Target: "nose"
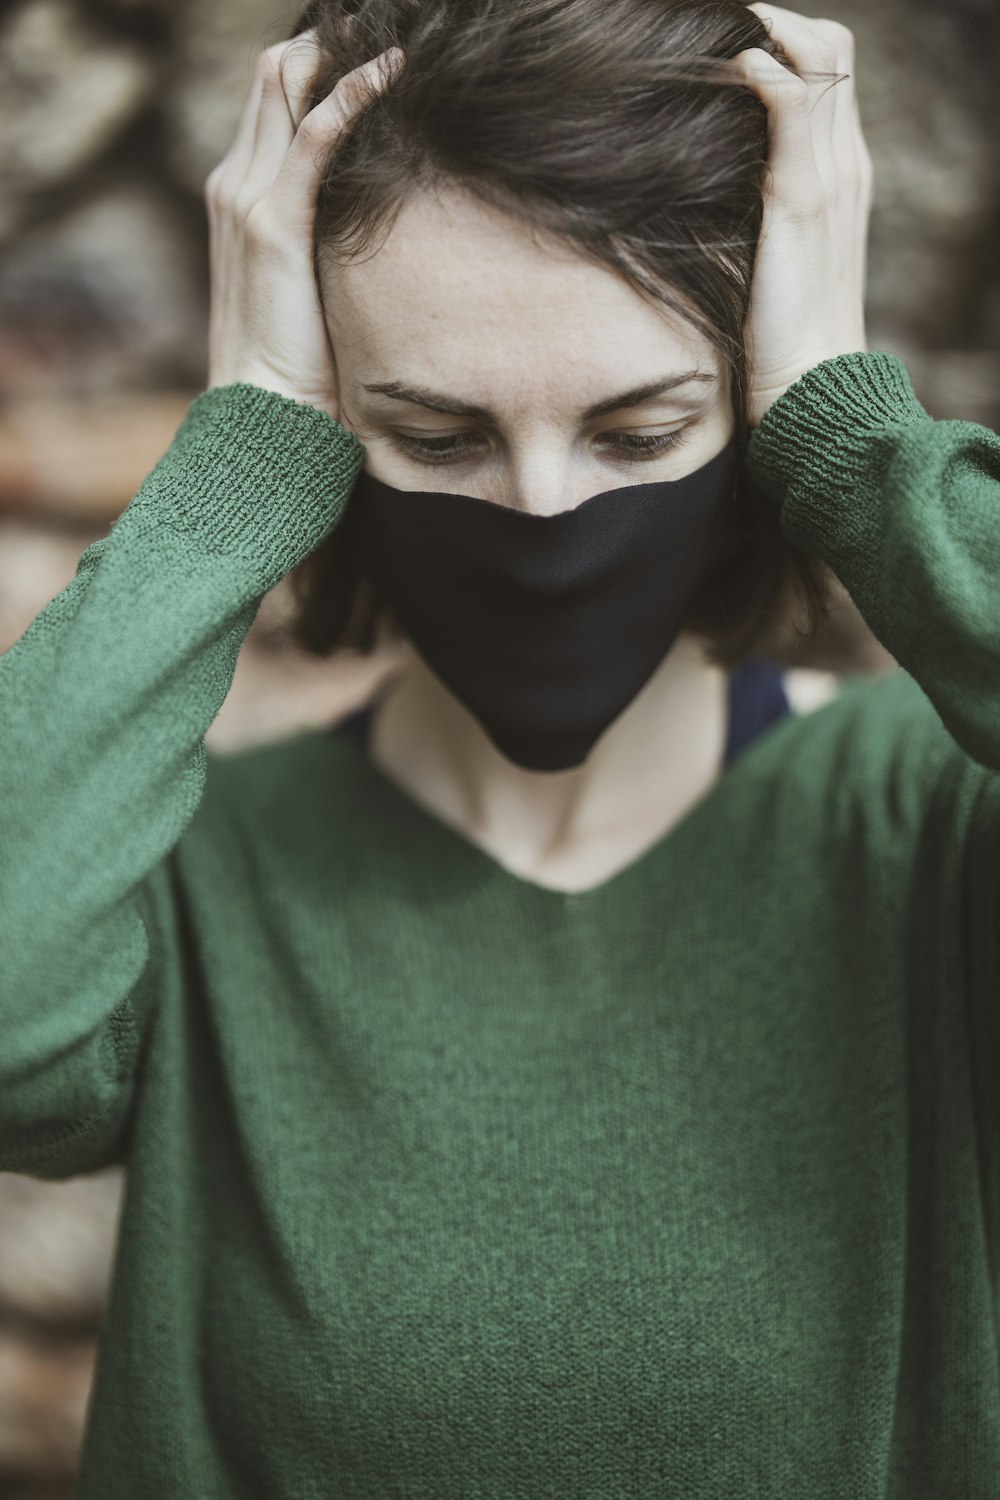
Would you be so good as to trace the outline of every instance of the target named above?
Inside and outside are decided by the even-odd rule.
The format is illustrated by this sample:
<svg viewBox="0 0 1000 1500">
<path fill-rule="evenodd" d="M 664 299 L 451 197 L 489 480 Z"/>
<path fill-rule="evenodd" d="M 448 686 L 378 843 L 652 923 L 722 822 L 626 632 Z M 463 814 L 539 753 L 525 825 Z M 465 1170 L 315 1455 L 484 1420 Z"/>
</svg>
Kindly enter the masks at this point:
<svg viewBox="0 0 1000 1500">
<path fill-rule="evenodd" d="M 539 450 L 523 451 L 514 456 L 490 486 L 484 497 L 522 513 L 539 516 L 551 515 L 574 509 L 596 491 L 584 470 L 574 464 L 571 453 L 565 451 Z"/>
</svg>

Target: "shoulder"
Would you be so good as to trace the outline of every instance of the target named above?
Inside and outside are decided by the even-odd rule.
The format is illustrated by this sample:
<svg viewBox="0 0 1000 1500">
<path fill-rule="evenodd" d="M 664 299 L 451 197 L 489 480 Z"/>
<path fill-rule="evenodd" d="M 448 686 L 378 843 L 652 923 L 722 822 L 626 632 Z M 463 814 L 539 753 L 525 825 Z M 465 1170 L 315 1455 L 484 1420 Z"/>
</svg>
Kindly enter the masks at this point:
<svg viewBox="0 0 1000 1500">
<path fill-rule="evenodd" d="M 951 737 L 926 693 L 910 673 L 897 666 L 879 673 L 837 675 L 819 671 L 789 669 L 783 676 L 787 695 L 805 734 L 820 734 L 834 745 L 855 739 L 862 743 L 873 758 L 872 767 L 899 763 L 901 756 L 913 769 L 916 761 L 932 766 L 952 764 L 968 758 Z"/>
<path fill-rule="evenodd" d="M 209 749 L 206 756 L 207 772 L 206 794 L 211 786 L 216 802 L 239 806 L 243 799 L 252 796 L 254 811 L 285 813 L 311 795 L 334 796 L 349 783 L 357 780 L 361 757 L 357 746 L 345 736 L 326 729 L 309 728 L 277 739 L 232 750 Z"/>
<path fill-rule="evenodd" d="M 281 739 L 236 750 L 206 750 L 206 782 L 201 802 L 188 832 L 188 843 L 207 838 L 217 847 L 237 840 L 246 853 L 256 845 L 274 856 L 300 857 L 327 837 L 343 851 L 355 836 L 363 837 L 366 803 L 373 795 L 370 776 L 365 775 L 364 758 L 353 743 L 329 731 L 309 729 Z"/>
<path fill-rule="evenodd" d="M 993 774 L 970 759 L 949 733 L 927 695 L 912 675 L 898 666 L 876 675 L 786 671 L 785 689 L 794 712 L 781 722 L 762 773 L 774 772 L 803 807 L 816 806 L 831 834 L 839 827 L 876 842 L 899 835 L 918 836 L 938 814 L 948 837 L 959 831 L 963 813 Z"/>
<path fill-rule="evenodd" d="M 209 757 L 208 792 L 200 813 L 200 828 L 191 828 L 191 863 L 202 874 L 210 865 L 223 877 L 253 887 L 263 902 L 282 901 L 313 910 L 318 899 L 330 920 L 349 919 L 348 913 L 383 906 L 395 896 L 405 903 L 413 900 L 414 883 L 422 879 L 427 855 L 428 817 L 372 765 L 364 749 L 347 734 L 309 729 L 277 742 Z"/>
</svg>

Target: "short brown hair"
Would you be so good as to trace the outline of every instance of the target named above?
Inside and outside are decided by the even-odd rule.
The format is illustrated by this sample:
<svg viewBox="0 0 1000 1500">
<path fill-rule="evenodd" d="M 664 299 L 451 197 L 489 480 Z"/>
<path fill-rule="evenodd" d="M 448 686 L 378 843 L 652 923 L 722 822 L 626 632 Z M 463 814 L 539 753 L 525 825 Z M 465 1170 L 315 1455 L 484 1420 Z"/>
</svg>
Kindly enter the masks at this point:
<svg viewBox="0 0 1000 1500">
<path fill-rule="evenodd" d="M 379 231 L 388 234 L 405 199 L 424 187 L 455 185 L 535 229 L 552 234 L 680 315 L 708 338 L 730 368 L 737 441 L 749 438 L 750 369 L 744 335 L 764 208 L 768 136 L 767 109 L 723 62 L 754 46 L 792 67 L 760 17 L 736 0 L 311 0 L 292 32 L 316 27 L 323 62 L 312 83 L 311 104 L 318 103 L 344 74 L 394 45 L 407 53 L 403 74 L 359 113 L 326 162 L 315 220 L 316 278 L 326 255 L 349 259 L 369 251 Z M 682 627 L 704 639 L 708 659 L 726 668 L 766 650 L 797 604 L 804 608 L 804 628 L 792 624 L 795 635 L 810 640 L 830 606 L 831 573 L 820 559 L 792 544 L 780 530 L 778 505 L 741 468 L 735 503 L 745 546 L 705 583 L 689 607 Z M 392 617 L 346 556 L 335 529 L 289 576 L 296 612 L 289 631 L 297 645 L 321 657 L 343 646 L 369 651 Z"/>
</svg>

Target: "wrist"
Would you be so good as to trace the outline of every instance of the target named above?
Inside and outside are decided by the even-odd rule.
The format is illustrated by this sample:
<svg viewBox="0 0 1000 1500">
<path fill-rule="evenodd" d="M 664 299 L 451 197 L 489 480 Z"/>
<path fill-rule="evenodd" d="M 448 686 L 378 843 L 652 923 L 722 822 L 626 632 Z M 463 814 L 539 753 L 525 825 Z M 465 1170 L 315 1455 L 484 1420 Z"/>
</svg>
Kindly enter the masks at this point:
<svg viewBox="0 0 1000 1500">
<path fill-rule="evenodd" d="M 812 370 L 829 360 L 850 354 L 868 353 L 868 339 L 863 333 L 860 339 L 849 339 L 831 340 L 824 346 L 823 351 L 810 356 L 803 356 L 778 377 L 767 377 L 766 382 L 755 383 L 751 392 L 750 407 L 750 427 L 757 429 L 770 408 L 794 385 Z"/>
</svg>

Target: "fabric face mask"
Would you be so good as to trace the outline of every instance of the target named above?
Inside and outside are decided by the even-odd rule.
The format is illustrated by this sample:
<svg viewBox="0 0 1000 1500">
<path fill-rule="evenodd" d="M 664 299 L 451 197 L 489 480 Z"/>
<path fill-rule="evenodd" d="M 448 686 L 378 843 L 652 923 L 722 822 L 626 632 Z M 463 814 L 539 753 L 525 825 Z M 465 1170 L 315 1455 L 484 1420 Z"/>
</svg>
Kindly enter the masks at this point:
<svg viewBox="0 0 1000 1500">
<path fill-rule="evenodd" d="M 535 771 L 558 771 L 581 765 L 601 735 L 647 683 L 679 635 L 687 606 L 705 580 L 740 547 L 734 512 L 739 454 L 735 438 L 705 466 L 677 480 L 630 485 L 594 495 L 574 509 L 541 517 L 485 500 L 451 493 L 398 490 L 361 471 L 339 526 L 345 547 L 430 669 L 473 714 L 498 750 L 517 765 Z"/>
</svg>

